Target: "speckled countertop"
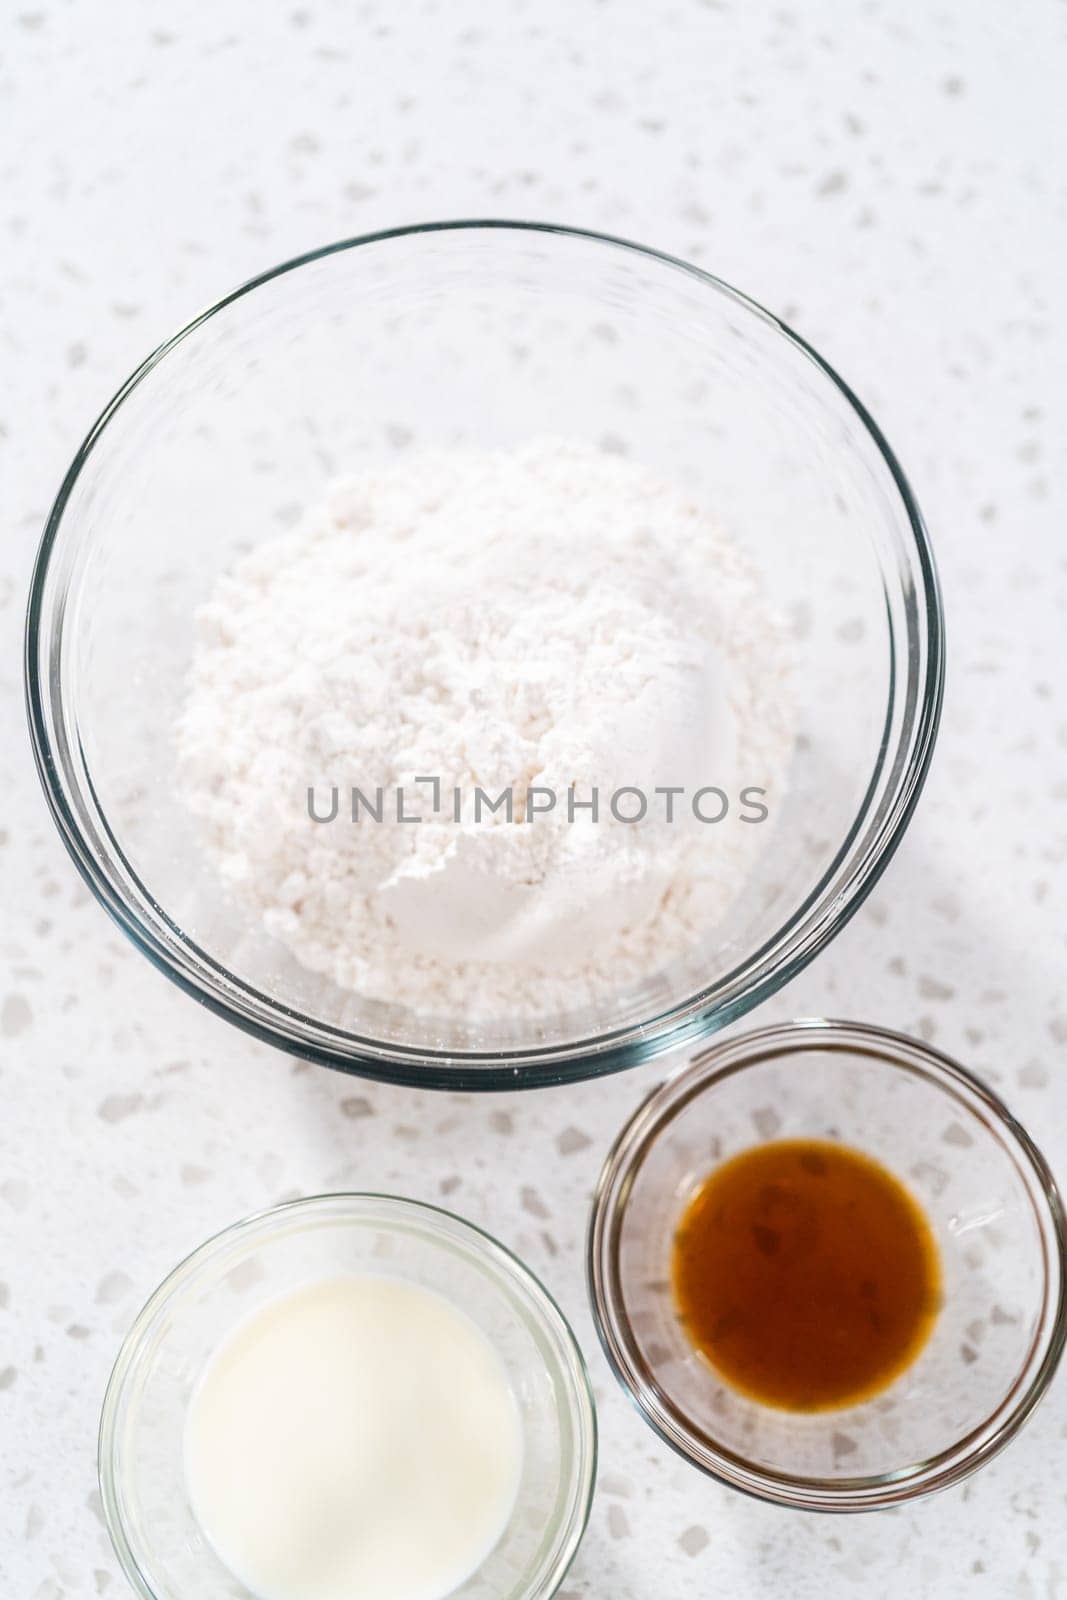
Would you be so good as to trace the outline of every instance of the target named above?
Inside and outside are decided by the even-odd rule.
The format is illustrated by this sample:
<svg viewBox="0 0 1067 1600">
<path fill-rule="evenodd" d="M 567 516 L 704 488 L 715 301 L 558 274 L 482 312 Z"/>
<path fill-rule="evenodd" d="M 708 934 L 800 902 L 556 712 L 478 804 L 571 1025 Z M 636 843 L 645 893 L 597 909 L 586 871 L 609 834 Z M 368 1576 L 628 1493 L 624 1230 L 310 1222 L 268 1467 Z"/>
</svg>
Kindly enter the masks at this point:
<svg viewBox="0 0 1067 1600">
<path fill-rule="evenodd" d="M 995 1083 L 1067 1175 L 1065 556 L 1062 270 L 1067 254 L 1063 168 L 1067 9 L 1043 0 L 1012 7 L 990 1 L 537 0 L 175 5 L 18 0 L 6 8 L 0 86 L 6 113 L 0 197 L 3 793 L 0 1123 L 0 1593 L 12 1600 L 124 1594 L 101 1521 L 93 1455 L 100 1396 L 119 1340 L 140 1301 L 178 1257 L 223 1222 L 285 1197 L 339 1185 L 391 1189 L 446 1203 L 494 1230 L 551 1283 L 591 1359 L 602 1424 L 602 1474 L 590 1531 L 563 1593 L 631 1600 L 702 1596 L 888 1596 L 1049 1600 L 1067 1592 L 1067 1378 L 1010 1450 L 965 1487 L 899 1513 L 837 1520 L 779 1513 L 703 1481 L 658 1445 L 617 1391 L 598 1350 L 584 1300 L 580 1222 L 608 1137 L 662 1069 L 520 1098 L 421 1097 L 308 1068 L 256 1045 L 194 1006 L 121 940 L 78 882 L 44 810 L 24 736 L 19 652 L 25 590 L 35 545 L 61 473 L 98 408 L 148 349 L 196 308 L 259 269 L 330 238 L 431 216 L 506 214 L 562 220 L 623 233 L 702 262 L 786 316 L 839 367 L 878 416 L 909 470 L 934 533 L 949 614 L 950 676 L 941 743 L 925 798 L 897 859 L 857 920 L 759 1019 L 826 1011 L 887 1023 L 935 1040 Z"/>
</svg>

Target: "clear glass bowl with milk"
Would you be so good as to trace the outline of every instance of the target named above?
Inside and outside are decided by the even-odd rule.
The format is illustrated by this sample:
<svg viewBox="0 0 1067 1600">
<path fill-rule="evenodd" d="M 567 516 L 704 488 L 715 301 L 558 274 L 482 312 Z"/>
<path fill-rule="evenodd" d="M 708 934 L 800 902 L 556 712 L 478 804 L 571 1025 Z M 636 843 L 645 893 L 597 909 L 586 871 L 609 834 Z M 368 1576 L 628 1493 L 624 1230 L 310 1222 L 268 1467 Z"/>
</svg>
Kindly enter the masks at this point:
<svg viewBox="0 0 1067 1600">
<path fill-rule="evenodd" d="M 565 1319 L 540 1284 L 516 1258 L 480 1230 L 442 1210 L 388 1196 L 336 1194 L 291 1203 L 242 1221 L 203 1245 L 167 1278 L 141 1312 L 119 1354 L 102 1410 L 99 1464 L 105 1517 L 123 1570 L 143 1600 L 190 1600 L 207 1594 L 239 1600 L 328 1600 L 357 1593 L 392 1600 L 546 1600 L 560 1585 L 585 1529 L 595 1478 L 596 1421 L 583 1360 Z"/>
</svg>

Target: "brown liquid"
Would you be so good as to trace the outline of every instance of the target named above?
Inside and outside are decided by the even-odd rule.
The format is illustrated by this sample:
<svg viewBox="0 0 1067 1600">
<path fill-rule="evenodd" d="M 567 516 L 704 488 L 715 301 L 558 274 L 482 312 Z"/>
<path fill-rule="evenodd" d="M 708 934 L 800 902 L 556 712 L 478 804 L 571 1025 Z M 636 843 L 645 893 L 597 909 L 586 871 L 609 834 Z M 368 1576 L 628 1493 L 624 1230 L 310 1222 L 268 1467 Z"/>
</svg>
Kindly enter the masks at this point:
<svg viewBox="0 0 1067 1600">
<path fill-rule="evenodd" d="M 816 1410 L 850 1404 L 880 1392 L 911 1363 L 927 1339 L 940 1303 L 940 1265 L 931 1229 L 919 1205 L 889 1171 L 860 1152 L 824 1140 L 783 1140 L 748 1149 L 714 1170 L 691 1201 L 677 1230 L 673 1255 L 673 1282 L 677 1307 L 690 1339 L 728 1383 L 760 1402 L 793 1410 Z"/>
</svg>

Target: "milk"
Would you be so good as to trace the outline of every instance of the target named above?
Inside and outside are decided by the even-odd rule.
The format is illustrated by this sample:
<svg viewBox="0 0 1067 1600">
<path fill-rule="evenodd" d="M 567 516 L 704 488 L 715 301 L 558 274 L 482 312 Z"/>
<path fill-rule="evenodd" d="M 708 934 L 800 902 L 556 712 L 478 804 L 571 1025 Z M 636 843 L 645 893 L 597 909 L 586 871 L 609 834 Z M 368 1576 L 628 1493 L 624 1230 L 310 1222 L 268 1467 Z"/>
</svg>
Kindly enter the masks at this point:
<svg viewBox="0 0 1067 1600">
<path fill-rule="evenodd" d="M 492 1550 L 508 1522 L 517 1494 L 523 1450 L 519 1412 L 500 1357 L 472 1319 L 443 1297 L 414 1283 L 382 1276 L 345 1275 L 316 1281 L 266 1305 L 237 1327 L 211 1358 L 190 1400 L 185 1437 L 186 1480 L 194 1514 L 220 1559 L 260 1600 L 439 1600 L 462 1584 Z"/>
</svg>

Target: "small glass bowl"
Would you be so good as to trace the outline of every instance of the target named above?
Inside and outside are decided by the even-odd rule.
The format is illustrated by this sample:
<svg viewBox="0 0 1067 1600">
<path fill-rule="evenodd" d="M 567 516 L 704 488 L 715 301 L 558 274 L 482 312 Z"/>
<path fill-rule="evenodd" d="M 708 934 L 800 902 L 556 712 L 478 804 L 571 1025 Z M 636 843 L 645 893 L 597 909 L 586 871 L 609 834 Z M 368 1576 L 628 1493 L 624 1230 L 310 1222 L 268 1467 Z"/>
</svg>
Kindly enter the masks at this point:
<svg viewBox="0 0 1067 1600">
<path fill-rule="evenodd" d="M 585 1531 L 595 1480 L 597 1434 L 594 1405 L 581 1352 L 563 1314 L 527 1268 L 491 1237 L 453 1214 L 410 1200 L 375 1194 L 331 1194 L 292 1202 L 242 1220 L 200 1246 L 157 1289 L 137 1318 L 119 1353 L 104 1400 L 99 1441 L 99 1476 L 107 1525 L 123 1571 L 142 1600 L 255 1600 L 245 1586 L 222 1565 L 200 1529 L 188 1502 L 183 1467 L 183 1431 L 190 1394 L 208 1357 L 234 1326 L 263 1304 L 314 1279 L 348 1272 L 388 1273 L 436 1291 L 462 1307 L 488 1337 L 505 1365 L 520 1410 L 524 1433 L 524 1465 L 514 1511 L 500 1542 L 451 1600 L 545 1600 L 557 1592 Z"/>
<path fill-rule="evenodd" d="M 710 1048 L 648 1097 L 625 1126 L 605 1162 L 594 1201 L 588 1244 L 590 1290 L 600 1338 L 614 1371 L 656 1433 L 694 1465 L 730 1486 L 781 1505 L 824 1511 L 859 1511 L 891 1506 L 957 1482 L 989 1459 L 1015 1435 L 1045 1392 L 1064 1348 L 1066 1264 L 1062 1200 L 1043 1157 L 1003 1104 L 965 1069 L 922 1043 L 867 1025 L 811 1019 L 748 1033 Z M 697 1187 L 717 1165 L 756 1143 L 797 1137 L 839 1140 L 875 1157 L 910 1186 L 930 1222 L 941 1257 L 944 1302 L 929 1340 L 913 1364 L 888 1388 L 865 1402 L 836 1410 L 805 1413 L 766 1407 L 728 1387 L 691 1345 L 676 1313 L 670 1281 L 672 1245 L 679 1219 Z"/>
</svg>

